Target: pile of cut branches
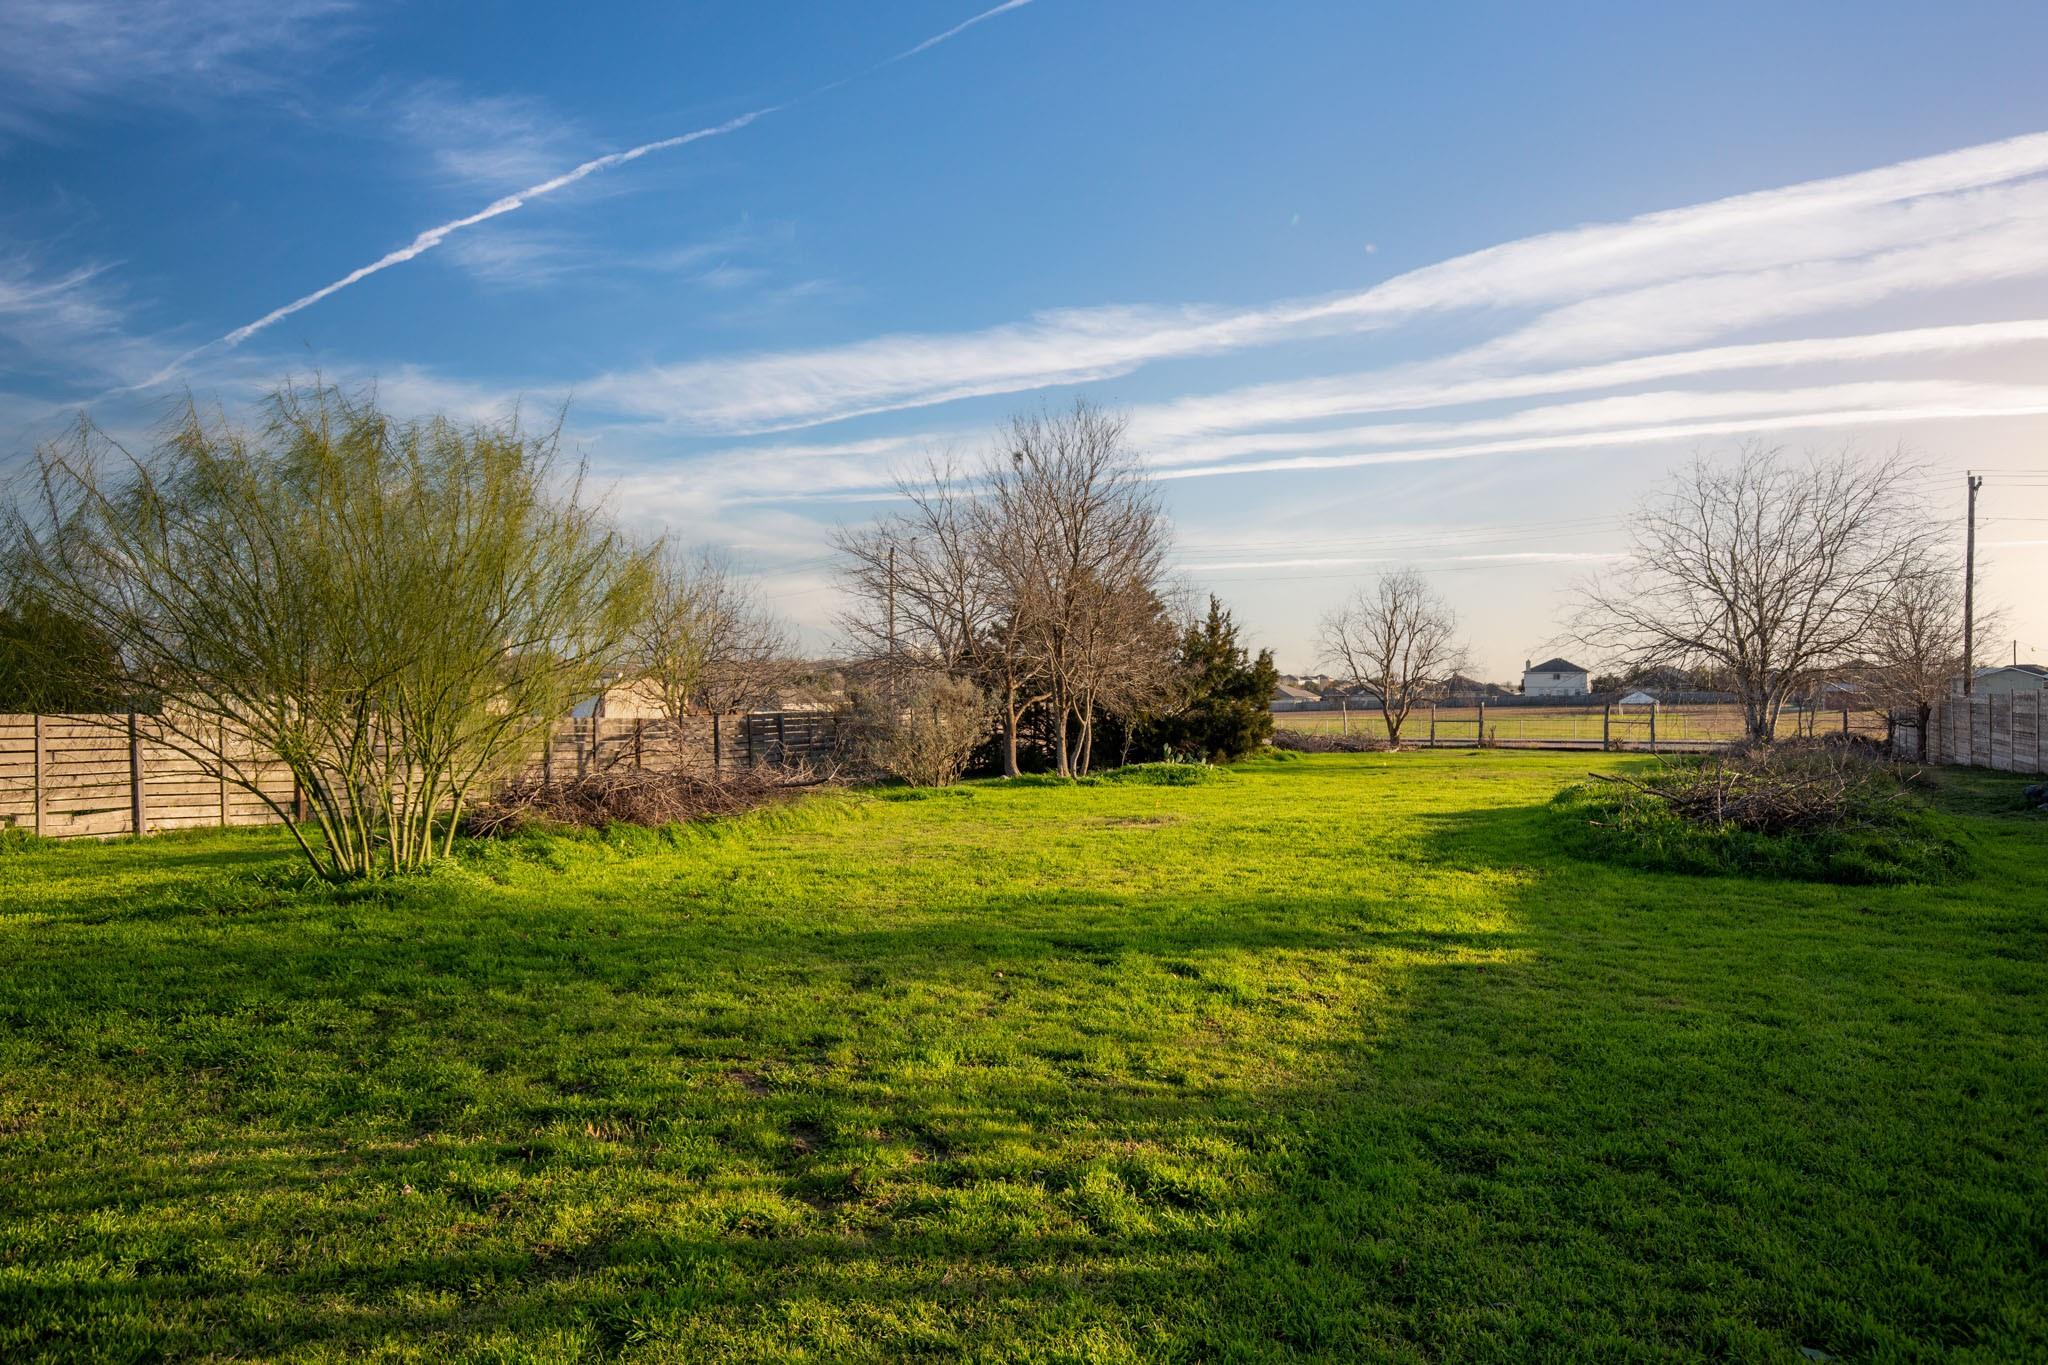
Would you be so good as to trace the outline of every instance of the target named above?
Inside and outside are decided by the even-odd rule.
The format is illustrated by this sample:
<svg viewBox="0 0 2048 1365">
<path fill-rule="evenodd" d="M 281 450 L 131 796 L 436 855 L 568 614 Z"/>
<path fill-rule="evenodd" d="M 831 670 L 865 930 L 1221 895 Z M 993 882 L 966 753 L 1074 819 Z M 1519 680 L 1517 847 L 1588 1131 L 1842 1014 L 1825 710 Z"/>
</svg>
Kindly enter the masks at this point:
<svg viewBox="0 0 2048 1365">
<path fill-rule="evenodd" d="M 1917 774 L 1841 743 L 1794 743 L 1744 748 L 1700 760 L 1671 763 L 1646 779 L 1626 774 L 1594 774 L 1596 780 L 1625 787 L 1661 804 L 1691 824 L 1773 835 L 1860 828 L 1879 828 L 1893 824 L 1897 808 L 1910 800 L 1908 784 Z"/>
<path fill-rule="evenodd" d="M 1673 759 L 1651 770 L 1604 774 L 1560 792 L 1552 806 L 1569 820 L 1566 837 L 1583 851 L 1604 861 L 1648 870 L 1869 884 L 1942 881 L 1966 871 L 1970 858 L 1951 823 L 1912 790 L 1917 774 L 1860 747 L 1831 742 L 1778 744 L 1703 758 Z"/>
<path fill-rule="evenodd" d="M 804 790 L 833 781 L 836 774 L 803 766 L 746 769 L 718 775 L 619 768 L 601 769 L 567 781 L 527 777 L 512 781 L 466 819 L 467 832 L 481 837 L 508 834 L 536 825 L 564 825 L 597 828 L 620 824 L 653 827 L 737 814 L 789 798 Z"/>
<path fill-rule="evenodd" d="M 1305 753 L 1352 753 L 1385 751 L 1389 746 L 1384 735 L 1356 734 L 1336 734 L 1276 728 L 1271 741 L 1272 747 L 1286 751 Z"/>
</svg>

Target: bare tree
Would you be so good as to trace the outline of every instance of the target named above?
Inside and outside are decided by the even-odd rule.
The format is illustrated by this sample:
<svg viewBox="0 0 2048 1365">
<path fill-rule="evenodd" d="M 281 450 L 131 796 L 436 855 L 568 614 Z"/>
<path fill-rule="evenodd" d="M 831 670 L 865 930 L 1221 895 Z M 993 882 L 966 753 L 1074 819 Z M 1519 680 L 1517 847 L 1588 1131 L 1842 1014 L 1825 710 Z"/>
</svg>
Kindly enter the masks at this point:
<svg viewBox="0 0 2048 1365">
<path fill-rule="evenodd" d="M 654 696 L 674 734 L 680 736 L 682 719 L 693 712 L 723 713 L 754 708 L 764 702 L 785 678 L 790 639 L 781 622 L 759 604 L 751 585 L 739 579 L 726 561 L 710 553 L 694 555 L 670 545 L 656 554 L 647 608 L 631 634 L 631 664 Z"/>
<path fill-rule="evenodd" d="M 1456 615 L 1415 569 L 1406 569 L 1383 576 L 1370 589 L 1362 587 L 1322 621 L 1321 640 L 1325 655 L 1353 681 L 1367 686 L 1380 696 L 1389 744 L 1398 744 L 1403 723 L 1429 690 L 1465 666 L 1467 652 L 1457 638 Z"/>
<path fill-rule="evenodd" d="M 856 690 L 843 723 L 842 738 L 856 762 L 869 769 L 902 779 L 916 786 L 947 786 L 956 780 L 987 732 L 988 714 L 984 693 L 969 679 L 931 671 L 891 679 L 891 695 Z"/>
<path fill-rule="evenodd" d="M 1906 494 L 1913 467 L 1900 455 L 1868 462 L 1848 450 L 1794 460 L 1779 449 L 1751 443 L 1726 465 L 1698 459 L 1637 509 L 1629 557 L 1615 575 L 1580 587 L 1575 637 L 1631 668 L 1708 665 L 1724 671 L 1743 706 L 1748 736 L 1768 742 L 1785 701 L 1825 671 L 1847 666 L 1864 646 L 1879 615 L 1901 590 L 1929 572 L 1937 530 Z"/>
<path fill-rule="evenodd" d="M 1053 711 L 1054 765 L 1063 776 L 1087 771 L 1097 715 L 1134 705 L 1170 665 L 1175 638 L 1160 600 L 1169 529 L 1142 466 L 1126 447 L 1123 419 L 1080 401 L 1070 410 L 1018 418 L 1006 427 L 976 476 L 964 478 L 953 463 L 933 463 L 919 476 L 898 481 L 906 509 L 838 539 L 853 603 L 844 623 L 862 653 L 899 671 L 939 669 L 973 678 L 988 694 L 1002 735 L 1005 773 L 1017 774 L 1019 739 L 1027 714 L 1042 704 Z"/>
<path fill-rule="evenodd" d="M 1000 547 L 1029 625 L 1024 634 L 1028 654 L 1038 661 L 1055 721 L 1054 766 L 1062 776 L 1086 773 L 1098 709 L 1125 694 L 1128 685 L 1150 687 L 1140 674 L 1163 680 L 1170 667 L 1175 641 L 1159 594 L 1171 535 L 1155 490 L 1126 441 L 1126 419 L 1080 400 L 1069 410 L 1014 418 L 1006 433 L 1010 462 L 991 471 L 987 512 L 1006 530 Z"/>
<path fill-rule="evenodd" d="M 841 621 L 859 653 L 895 680 L 934 669 L 971 676 L 987 691 L 1001 731 L 1006 776 L 1018 774 L 1018 740 L 1025 713 L 1048 698 L 1042 659 L 1030 646 L 1038 634 L 1037 605 L 1025 584 L 1028 557 L 1019 551 L 1020 528 L 995 515 L 975 482 L 964 478 L 953 464 L 933 462 L 919 475 L 897 480 L 906 509 L 865 528 L 841 532 L 837 538 L 852 605 Z"/>
<path fill-rule="evenodd" d="M 1885 711 L 1913 709 L 1923 756 L 1933 707 L 1950 695 L 1956 682 L 1973 665 L 1964 655 L 1962 570 L 1949 562 L 1933 564 L 1928 572 L 1904 578 L 1885 599 L 1872 618 L 1856 676 L 1870 705 Z M 1996 631 L 1995 615 L 1978 611 L 1978 630 L 1988 633 Z"/>
</svg>

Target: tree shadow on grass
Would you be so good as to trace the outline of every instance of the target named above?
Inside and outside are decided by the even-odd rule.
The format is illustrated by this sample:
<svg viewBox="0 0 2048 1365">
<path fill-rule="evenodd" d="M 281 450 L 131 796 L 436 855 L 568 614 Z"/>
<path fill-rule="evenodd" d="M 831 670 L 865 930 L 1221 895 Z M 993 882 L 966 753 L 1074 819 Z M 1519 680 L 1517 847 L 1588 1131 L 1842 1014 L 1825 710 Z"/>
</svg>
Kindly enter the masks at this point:
<svg viewBox="0 0 2048 1365">
<path fill-rule="evenodd" d="M 105 1136 L 0 1109 L 18 1148 L 9 1159 L 0 1319 L 21 1354 L 416 1354 L 423 1358 L 843 1359 L 967 1355 L 1017 1359 L 1782 1358 L 1804 1344 L 1836 1354 L 2026 1353 L 2042 1326 L 2025 1293 L 2044 1189 L 2023 1094 L 2039 1072 L 2040 1016 L 2041 970 L 1909 917 L 1907 895 L 1623 875 L 1558 858 L 1548 811 L 1531 806 L 1420 817 L 1424 904 L 1407 892 L 1186 899 L 1079 891 L 959 900 L 899 924 L 818 930 L 707 913 L 554 932 L 526 911 L 422 925 L 370 908 L 333 944 L 281 919 L 223 935 L 155 936 L 129 961 L 58 941 L 39 965 L 87 993 L 69 1012 L 15 991 L 11 1054 L 39 1079 L 124 1095 Z M 1958 1015 L 2002 1044 L 1966 1057 L 1954 1037 Z"/>
</svg>

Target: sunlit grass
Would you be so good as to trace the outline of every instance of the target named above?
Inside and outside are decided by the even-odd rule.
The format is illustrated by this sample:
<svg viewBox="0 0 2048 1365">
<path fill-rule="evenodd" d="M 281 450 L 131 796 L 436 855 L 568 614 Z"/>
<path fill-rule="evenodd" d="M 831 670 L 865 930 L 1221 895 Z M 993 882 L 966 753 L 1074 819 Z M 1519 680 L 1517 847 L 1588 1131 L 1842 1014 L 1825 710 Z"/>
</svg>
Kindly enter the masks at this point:
<svg viewBox="0 0 2048 1365">
<path fill-rule="evenodd" d="M 274 831 L 0 853 L 0 1358 L 838 1359 L 1735 1358 L 2021 1358 L 2048 1350 L 2040 1251 L 2048 1241 L 2048 833 L 2001 778 L 1956 778 L 1943 796 L 1976 851 L 1974 879 L 1935 888 L 1848 888 L 1650 875 L 1580 862 L 1561 851 L 1551 795 L 1604 757 L 1455 752 L 1260 762 L 1193 786 L 977 784 L 946 793 L 843 794 L 684 833 L 481 846 L 431 877 L 353 893 L 310 886 Z"/>
</svg>

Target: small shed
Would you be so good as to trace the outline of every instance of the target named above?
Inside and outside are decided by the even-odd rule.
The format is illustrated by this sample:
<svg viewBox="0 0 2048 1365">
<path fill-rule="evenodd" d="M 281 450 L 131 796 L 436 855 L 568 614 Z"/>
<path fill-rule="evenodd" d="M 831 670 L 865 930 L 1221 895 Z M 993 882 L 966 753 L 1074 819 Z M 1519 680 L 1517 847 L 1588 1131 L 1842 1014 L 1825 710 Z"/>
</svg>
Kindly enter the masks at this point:
<svg viewBox="0 0 2048 1365">
<path fill-rule="evenodd" d="M 1630 692 L 1616 701 L 1616 707 L 1626 707 L 1632 706 L 1651 708 L 1657 706 L 1657 699 L 1653 694 L 1640 690 Z"/>
</svg>

